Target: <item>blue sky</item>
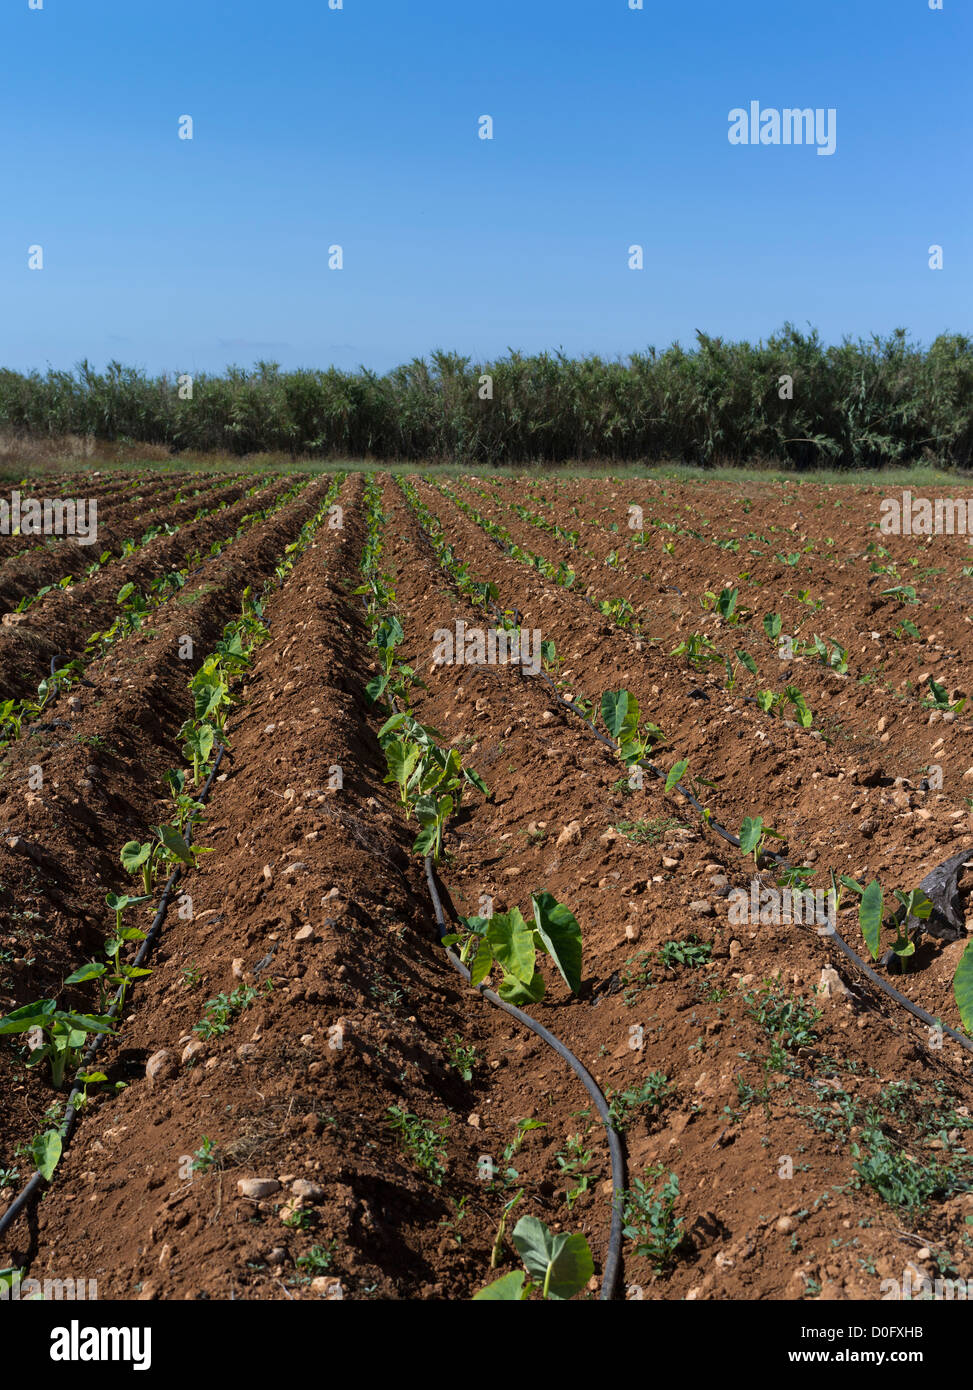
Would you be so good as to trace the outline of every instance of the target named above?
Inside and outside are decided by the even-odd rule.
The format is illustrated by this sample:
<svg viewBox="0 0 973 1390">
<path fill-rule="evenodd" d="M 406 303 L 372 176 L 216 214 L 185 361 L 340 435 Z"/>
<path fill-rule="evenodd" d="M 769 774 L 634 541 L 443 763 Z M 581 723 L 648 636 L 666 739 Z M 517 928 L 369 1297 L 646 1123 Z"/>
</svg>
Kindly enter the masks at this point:
<svg viewBox="0 0 973 1390">
<path fill-rule="evenodd" d="M 380 371 L 441 346 L 483 360 L 511 348 L 619 355 L 678 340 L 691 347 L 696 329 L 730 338 L 764 338 L 787 320 L 817 326 L 828 341 L 906 326 L 919 340 L 970 328 L 973 276 L 970 82 L 973 7 L 965 0 L 843 0 L 645 0 L 641 12 L 614 0 L 348 0 L 335 12 L 322 0 L 42 0 L 4 0 L 0 16 L 3 211 L 0 215 L 0 365 L 24 369 L 117 359 L 149 369 L 212 370 L 269 357 L 287 366 L 366 366 Z M 731 146 L 727 113 L 754 100 L 766 107 L 836 108 L 837 152 L 827 158 L 811 147 Z M 44 270 L 27 269 L 28 246 L 43 245 Z M 928 269 L 928 246 L 943 245 L 944 270 Z M 644 270 L 628 269 L 628 247 L 644 246 Z M 178 119 L 193 116 L 194 140 L 178 140 Z M 493 117 L 494 140 L 478 139 L 478 117 Z M 343 246 L 344 269 L 328 270 L 330 245 Z"/>
</svg>

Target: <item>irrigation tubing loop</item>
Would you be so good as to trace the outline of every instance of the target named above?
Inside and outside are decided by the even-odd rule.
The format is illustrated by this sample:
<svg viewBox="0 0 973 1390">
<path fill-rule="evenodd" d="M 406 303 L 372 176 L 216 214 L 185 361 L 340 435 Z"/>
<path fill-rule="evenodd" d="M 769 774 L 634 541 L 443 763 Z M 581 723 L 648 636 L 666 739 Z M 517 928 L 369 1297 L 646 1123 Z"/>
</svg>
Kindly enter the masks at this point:
<svg viewBox="0 0 973 1390">
<path fill-rule="evenodd" d="M 827 933 L 850 962 L 871 982 L 889 997 L 928 1027 L 939 1030 L 967 1051 L 973 1052 L 973 1040 L 934 1017 L 896 989 L 864 960 L 832 925 Z M 579 718 L 600 741 L 617 753 L 619 748 L 615 741 L 601 732 L 572 702 L 565 700 L 548 674 L 542 671 L 530 678 L 542 680 L 550 687 L 556 701 Z M 672 789 L 677 791 L 700 813 L 704 823 L 720 837 L 736 848 L 741 847 L 739 838 L 706 813 L 706 809 L 692 792 L 677 782 Z M 643 758 L 637 764 L 664 782 L 668 774 Z M 763 850 L 762 855 L 784 869 L 796 867 L 771 850 Z M 509 557 L 511 552 L 502 541 L 487 534 L 487 538 Z M 490 600 L 486 600 L 497 618 L 503 618 L 503 611 Z M 585 601 L 594 608 L 594 602 L 582 594 Z M 518 610 L 511 610 L 519 617 Z"/>
<path fill-rule="evenodd" d="M 97 1034 L 84 1053 L 69 1094 L 66 1111 L 59 1130 L 62 1143 L 62 1153 L 68 1147 L 77 1119 L 77 1099 L 85 1087 L 79 1078 L 88 1071 L 104 1040 L 117 1034 Z M 140 968 L 158 939 L 173 891 L 182 876 L 183 865 L 179 864 L 174 868 L 165 885 L 152 923 L 132 963 L 134 968 Z M 4 1235 L 16 1219 L 40 1194 L 50 1184 L 39 1171 L 35 1171 L 31 1178 L 0 1218 L 0 1238 Z M 201 802 L 206 801 L 226 749 L 226 745 L 220 744 L 214 763 L 197 799 Z M 125 985 L 120 985 L 106 1016 L 114 1020 L 119 1014 L 127 992 Z M 190 845 L 192 838 L 192 826 L 187 824 L 185 840 Z"/>
</svg>

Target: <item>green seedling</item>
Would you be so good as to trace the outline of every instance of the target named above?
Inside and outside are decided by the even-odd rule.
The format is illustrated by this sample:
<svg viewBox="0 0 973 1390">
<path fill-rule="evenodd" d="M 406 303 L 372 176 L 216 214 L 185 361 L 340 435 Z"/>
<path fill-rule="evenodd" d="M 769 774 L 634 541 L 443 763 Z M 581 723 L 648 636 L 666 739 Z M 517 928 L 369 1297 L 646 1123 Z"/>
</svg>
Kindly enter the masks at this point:
<svg viewBox="0 0 973 1390">
<path fill-rule="evenodd" d="M 915 588 L 910 585 L 899 585 L 881 592 L 883 597 L 889 597 L 902 604 L 915 605 L 919 604 Z"/>
<path fill-rule="evenodd" d="M 947 689 L 940 683 L 930 678 L 928 685 L 929 697 L 921 701 L 922 708 L 932 708 L 949 712 L 960 713 L 965 706 L 966 698 L 962 697 L 954 704 L 950 703 Z"/>
<path fill-rule="evenodd" d="M 250 985 L 240 985 L 229 995 L 223 992 L 205 1004 L 203 1018 L 192 1028 L 201 1038 L 207 1039 L 227 1033 L 233 1021 L 239 1013 L 250 1007 L 258 997 L 258 990 Z"/>
<path fill-rule="evenodd" d="M 200 1146 L 193 1156 L 192 1167 L 192 1172 L 206 1172 L 218 1162 L 218 1155 L 215 1144 L 209 1136 L 204 1136 Z"/>
<path fill-rule="evenodd" d="M 878 959 L 881 949 L 881 937 L 884 918 L 884 895 L 877 879 L 864 886 L 848 876 L 841 876 L 840 883 L 860 897 L 858 914 L 860 930 L 873 959 Z M 915 942 L 909 938 L 907 929 L 910 916 L 919 920 L 925 920 L 931 915 L 933 904 L 922 890 L 916 889 L 906 893 L 894 889 L 894 895 L 901 905 L 894 916 L 898 934 L 891 948 L 899 962 L 899 970 L 905 970 L 907 961 L 915 952 Z"/>
<path fill-rule="evenodd" d="M 517 1121 L 514 1137 L 505 1147 L 503 1153 L 503 1178 L 504 1184 L 507 1188 L 519 1179 L 519 1171 L 512 1166 L 512 1161 L 522 1146 L 528 1133 L 547 1127 L 546 1122 L 527 1117 L 523 1117 Z"/>
<path fill-rule="evenodd" d="M 495 1269 L 499 1267 L 503 1256 L 503 1240 L 509 1215 L 523 1196 L 524 1189 L 520 1188 L 515 1194 L 503 1207 L 498 1228 L 491 1251 L 490 1268 Z"/>
<path fill-rule="evenodd" d="M 655 1186 L 664 1171 L 661 1165 L 653 1165 L 645 1170 L 645 1180 L 636 1178 L 632 1189 L 624 1193 L 624 1235 L 635 1243 L 636 1253 L 652 1262 L 656 1272 L 662 1272 L 672 1261 L 685 1239 L 684 1221 L 675 1214 L 675 1205 L 679 1195 L 679 1181 L 675 1172 L 669 1172 L 660 1185 Z"/>
<path fill-rule="evenodd" d="M 76 1079 L 83 1087 L 82 1095 L 76 1098 L 75 1103 L 76 1108 L 81 1108 L 87 1105 L 90 1100 L 88 1086 L 97 1085 L 107 1082 L 108 1078 L 104 1072 L 98 1071 L 79 1073 Z M 119 1087 L 123 1087 L 126 1083 L 118 1083 Z"/>
<path fill-rule="evenodd" d="M 848 651 L 835 641 L 822 639 L 818 634 L 814 634 L 813 642 L 804 649 L 806 653 L 817 656 L 822 663 L 840 674 L 846 673 L 848 668 Z"/>
<path fill-rule="evenodd" d="M 797 723 L 804 728 L 810 728 L 813 721 L 812 713 L 799 689 L 793 685 L 787 685 L 784 692 L 787 698 L 794 708 Z"/>
<path fill-rule="evenodd" d="M 475 1046 L 465 1044 L 458 1034 L 446 1041 L 447 1053 L 451 1065 L 465 1082 L 472 1081 L 473 1071 L 477 1061 L 477 1055 Z"/>
<path fill-rule="evenodd" d="M 165 864 L 181 863 L 189 867 L 195 867 L 197 856 L 211 851 L 205 847 L 189 846 L 178 828 L 172 825 L 155 826 L 156 840 L 143 843 L 132 841 L 123 846 L 120 856 L 122 867 L 133 876 L 141 873 L 144 896 L 151 895 L 158 867 Z"/>
<path fill-rule="evenodd" d="M 133 583 L 127 583 L 120 590 L 115 601 L 122 610 L 122 630 L 126 633 L 137 631 L 152 608 L 148 601 L 142 594 L 138 593 Z"/>
<path fill-rule="evenodd" d="M 585 1135 L 579 1133 L 568 1136 L 565 1150 L 560 1151 L 554 1156 L 563 1177 L 576 1185 L 566 1187 L 565 1198 L 570 1211 L 573 1207 L 574 1203 L 589 1190 L 592 1175 L 588 1172 L 595 1152 L 585 1148 Z"/>
<path fill-rule="evenodd" d="M 202 781 L 214 749 L 216 738 L 216 730 L 208 723 L 203 723 L 198 726 L 193 726 L 191 721 L 187 721 L 180 731 L 180 737 L 185 739 L 183 750 L 184 756 L 193 764 L 193 782 L 196 786 Z"/>
<path fill-rule="evenodd" d="M 670 654 L 671 656 L 686 655 L 688 663 L 696 669 L 700 669 L 710 662 L 718 662 L 724 659 L 721 653 L 708 636 L 698 633 L 693 633 L 677 645 Z"/>
<path fill-rule="evenodd" d="M 713 947 L 711 942 L 700 941 L 697 937 L 691 936 L 688 940 L 665 942 L 658 952 L 659 963 L 666 969 L 671 969 L 676 965 L 683 965 L 693 969 L 699 968 L 710 960 Z"/>
<path fill-rule="evenodd" d="M 190 686 L 194 701 L 194 719 L 197 724 L 210 723 L 218 729 L 224 728 L 231 701 L 229 689 L 229 675 L 219 655 L 211 655 L 203 663 L 191 679 Z M 239 645 L 239 635 L 225 646 Z"/>
<path fill-rule="evenodd" d="M 674 1091 L 665 1073 L 657 1071 L 650 1074 L 640 1086 L 609 1095 L 609 1112 L 613 1128 L 619 1133 L 624 1133 L 630 1126 L 637 1112 L 645 1115 L 662 1108 Z"/>
<path fill-rule="evenodd" d="M 718 595 L 711 591 L 706 591 L 701 606 L 706 610 L 714 610 L 725 623 L 735 626 L 746 621 L 750 615 L 749 611 L 743 608 L 738 609 L 739 587 L 732 588 L 726 587 Z"/>
<path fill-rule="evenodd" d="M 311 1274 L 320 1275 L 331 1269 L 335 1253 L 337 1249 L 337 1241 L 333 1241 L 327 1246 L 313 1245 L 308 1253 L 297 1257 L 295 1265 Z"/>
<path fill-rule="evenodd" d="M 107 986 L 115 986 L 120 992 L 120 1009 L 123 1004 L 129 984 L 134 980 L 150 975 L 152 970 L 121 963 L 121 951 L 124 943 L 146 940 L 146 934 L 137 927 L 123 925 L 123 914 L 128 907 L 148 900 L 147 896 L 129 897 L 109 893 L 106 897 L 106 903 L 115 913 L 115 924 L 114 935 L 107 940 L 105 946 L 107 962 L 89 962 L 75 970 L 65 981 L 65 985 L 75 985 L 97 980 L 99 985 L 101 1013 L 105 1012 L 107 1005 Z"/>
<path fill-rule="evenodd" d="M 419 1170 L 437 1187 L 441 1187 L 446 1175 L 447 1154 L 445 1144 L 445 1137 L 449 1127 L 448 1116 L 435 1126 L 393 1104 L 387 1110 L 389 1127 L 397 1134 L 401 1143 Z"/>
</svg>

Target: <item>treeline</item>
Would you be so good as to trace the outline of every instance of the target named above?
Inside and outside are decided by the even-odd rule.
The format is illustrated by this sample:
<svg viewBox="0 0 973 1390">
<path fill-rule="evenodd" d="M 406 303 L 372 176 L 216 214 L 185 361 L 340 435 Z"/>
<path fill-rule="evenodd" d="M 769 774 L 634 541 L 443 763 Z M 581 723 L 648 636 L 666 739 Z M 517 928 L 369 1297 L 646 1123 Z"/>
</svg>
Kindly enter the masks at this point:
<svg viewBox="0 0 973 1390">
<path fill-rule="evenodd" d="M 877 467 L 926 463 L 968 469 L 973 451 L 973 339 L 945 334 L 924 349 L 910 342 L 905 332 L 828 346 L 788 324 L 765 343 L 728 343 L 699 333 L 696 348 L 650 349 L 623 362 L 512 352 L 492 364 L 440 351 L 381 375 L 365 370 L 283 370 L 271 362 L 214 375 L 152 377 L 114 362 L 102 373 L 82 362 L 74 372 L 20 373 L 0 369 L 0 427 L 31 436 L 81 435 L 205 452 L 460 462 L 474 466 L 601 460 L 620 462 L 682 461 L 699 465 L 773 463 L 798 467 Z"/>
</svg>

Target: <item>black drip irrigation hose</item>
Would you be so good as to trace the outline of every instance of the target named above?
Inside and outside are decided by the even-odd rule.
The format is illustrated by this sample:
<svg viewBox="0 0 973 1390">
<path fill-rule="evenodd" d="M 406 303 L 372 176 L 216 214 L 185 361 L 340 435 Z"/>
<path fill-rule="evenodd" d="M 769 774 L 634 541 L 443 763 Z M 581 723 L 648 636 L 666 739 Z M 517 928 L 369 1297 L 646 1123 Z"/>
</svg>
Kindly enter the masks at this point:
<svg viewBox="0 0 973 1390">
<path fill-rule="evenodd" d="M 65 1115 L 59 1130 L 62 1143 L 62 1153 L 68 1147 L 77 1119 L 77 1098 L 84 1088 L 78 1078 L 88 1071 L 104 1040 L 118 1035 L 101 1033 L 95 1036 L 83 1055 L 69 1095 Z M 172 893 L 182 874 L 183 866 L 179 863 L 168 878 L 152 923 L 132 963 L 134 968 L 140 968 L 158 939 Z M 29 1206 L 50 1183 L 36 1170 L 32 1177 L 0 1218 L 0 1237 L 4 1236 L 17 1217 Z M 225 752 L 225 745 L 220 744 L 214 764 L 197 799 L 205 803 Z M 115 1019 L 120 1012 L 126 992 L 124 984 L 118 990 L 106 1016 Z M 186 826 L 186 844 L 191 843 L 192 827 Z"/>
<path fill-rule="evenodd" d="M 895 1002 L 929 1027 L 940 1030 L 967 1051 L 973 1052 L 973 1040 L 934 1017 L 896 989 L 854 951 L 852 947 L 841 935 L 833 925 L 828 934 L 843 953 L 865 977 Z M 572 703 L 561 696 L 554 682 L 546 672 L 540 671 L 532 679 L 541 679 L 549 685 L 557 702 L 577 716 L 601 742 L 617 753 L 618 745 L 614 740 L 604 734 Z M 677 791 L 700 813 L 704 823 L 720 837 L 736 848 L 741 847 L 739 838 L 706 813 L 706 809 L 692 793 L 677 782 L 672 789 Z M 637 765 L 650 772 L 664 782 L 669 775 L 647 760 L 639 760 Z M 764 850 L 762 855 L 784 869 L 795 867 L 773 851 Z M 511 557 L 509 549 L 502 541 L 485 533 L 501 551 Z M 487 600 L 496 617 L 503 618 L 503 612 L 495 603 Z M 519 626 L 519 611 L 512 610 L 516 616 Z M 527 676 L 521 666 L 521 675 Z"/>
<path fill-rule="evenodd" d="M 612 1300 L 620 1269 L 623 1229 L 624 1193 L 626 1178 L 626 1160 L 621 1138 L 613 1125 L 607 1100 L 597 1083 L 581 1062 L 559 1038 L 526 1012 L 503 1000 L 492 990 L 481 984 L 476 987 L 478 993 L 531 1030 L 569 1064 L 589 1094 L 604 1124 L 609 1146 L 612 1174 L 612 1214 L 607 1255 L 605 1259 L 600 1294 L 600 1301 Z M 427 855 L 424 862 L 426 880 L 433 905 L 441 942 L 449 933 L 435 879 L 431 856 Z M 450 963 L 468 984 L 472 973 L 451 948 L 446 946 L 446 953 Z"/>
</svg>

